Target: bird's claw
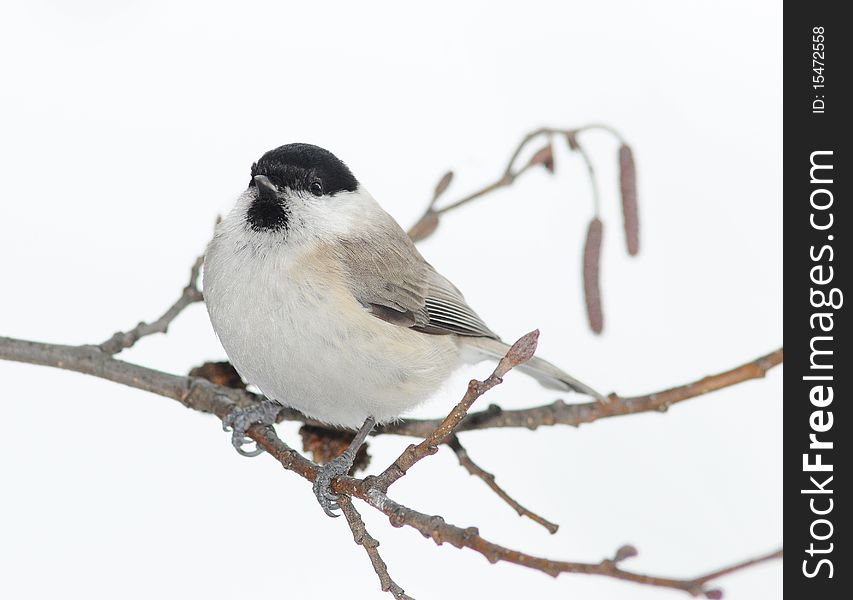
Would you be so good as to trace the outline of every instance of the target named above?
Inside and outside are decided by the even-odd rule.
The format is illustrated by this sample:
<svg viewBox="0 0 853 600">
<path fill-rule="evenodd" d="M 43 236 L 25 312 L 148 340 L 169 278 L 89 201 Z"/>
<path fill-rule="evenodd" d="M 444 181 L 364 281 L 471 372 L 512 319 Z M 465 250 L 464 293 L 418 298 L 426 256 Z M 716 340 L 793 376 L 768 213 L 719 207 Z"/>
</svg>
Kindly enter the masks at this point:
<svg viewBox="0 0 853 600">
<path fill-rule="evenodd" d="M 239 440 L 237 436 L 232 436 L 232 444 L 240 455 L 247 457 L 256 457 L 264 452 L 263 448 L 256 445 L 254 449 L 245 450 L 244 446 L 252 443 L 251 438 L 243 437 Z"/>
<path fill-rule="evenodd" d="M 331 484 L 334 479 L 339 476 L 348 474 L 354 462 L 355 454 L 349 451 L 347 451 L 320 468 L 313 485 L 313 490 L 318 501 L 326 514 L 331 517 L 340 517 L 336 512 L 340 507 L 337 501 L 340 497 L 331 491 Z"/>
<path fill-rule="evenodd" d="M 254 457 L 264 453 L 263 449 L 257 446 L 253 449 L 248 450 L 243 447 L 254 441 L 246 436 L 247 430 L 255 424 L 272 425 L 276 422 L 277 416 L 282 406 L 268 400 L 264 400 L 260 403 L 249 408 L 235 407 L 230 412 L 222 421 L 222 427 L 224 431 L 232 433 L 232 444 L 240 455 L 248 457 Z"/>
</svg>

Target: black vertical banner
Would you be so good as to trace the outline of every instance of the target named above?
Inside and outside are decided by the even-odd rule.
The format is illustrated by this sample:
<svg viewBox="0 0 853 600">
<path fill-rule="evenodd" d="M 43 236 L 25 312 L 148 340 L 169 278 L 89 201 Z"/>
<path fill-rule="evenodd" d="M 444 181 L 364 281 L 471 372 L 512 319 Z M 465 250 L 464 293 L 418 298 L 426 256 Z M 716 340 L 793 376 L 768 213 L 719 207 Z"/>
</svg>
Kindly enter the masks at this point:
<svg viewBox="0 0 853 600">
<path fill-rule="evenodd" d="M 849 206 L 851 189 L 850 143 L 846 115 L 852 108 L 849 81 L 853 51 L 851 24 L 842 14 L 843 3 L 801 1 L 784 4 L 784 149 L 784 262 L 785 266 L 784 469 L 784 588 L 789 598 L 820 599 L 853 598 L 853 565 L 850 561 L 850 493 L 851 485 L 849 464 L 853 457 L 850 422 L 851 384 L 853 365 L 846 350 L 853 332 L 847 312 L 850 270 L 849 236 L 853 235 Z"/>
</svg>

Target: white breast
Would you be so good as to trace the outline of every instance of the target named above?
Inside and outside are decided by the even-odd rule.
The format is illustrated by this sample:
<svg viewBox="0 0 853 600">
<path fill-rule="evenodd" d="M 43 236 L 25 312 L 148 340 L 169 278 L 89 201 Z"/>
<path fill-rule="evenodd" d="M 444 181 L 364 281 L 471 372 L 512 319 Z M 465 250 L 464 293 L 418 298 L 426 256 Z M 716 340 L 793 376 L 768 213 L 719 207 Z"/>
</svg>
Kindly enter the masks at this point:
<svg viewBox="0 0 853 600">
<path fill-rule="evenodd" d="M 381 423 L 395 419 L 434 393 L 460 362 L 455 336 L 429 335 L 384 322 L 369 313 L 345 287 L 341 272 L 322 250 L 307 252 L 281 247 L 254 248 L 224 234 L 216 237 L 208 248 L 204 272 L 204 297 L 212 323 L 232 364 L 247 381 L 257 386 L 266 396 L 322 422 L 338 426 L 359 427 L 369 415 Z"/>
</svg>

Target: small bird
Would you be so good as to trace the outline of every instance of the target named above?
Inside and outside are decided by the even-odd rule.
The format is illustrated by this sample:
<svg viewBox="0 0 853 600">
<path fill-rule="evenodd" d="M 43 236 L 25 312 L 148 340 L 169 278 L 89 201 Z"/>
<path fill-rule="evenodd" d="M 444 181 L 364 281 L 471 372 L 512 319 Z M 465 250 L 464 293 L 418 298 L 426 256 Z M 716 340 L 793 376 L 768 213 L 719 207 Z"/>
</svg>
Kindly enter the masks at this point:
<svg viewBox="0 0 853 600">
<path fill-rule="evenodd" d="M 460 364 L 502 358 L 509 348 L 467 304 L 461 292 L 426 261 L 398 223 L 383 210 L 342 161 L 324 148 L 295 142 L 269 151 L 252 165 L 250 183 L 228 215 L 218 225 L 206 252 L 203 281 L 204 299 L 214 329 L 236 371 L 260 390 L 272 405 L 234 412 L 223 424 L 234 428 L 233 443 L 242 454 L 253 455 L 261 452 L 242 450 L 246 428 L 257 422 L 271 424 L 281 406 L 291 407 L 320 423 L 359 430 L 348 451 L 322 468 L 313 488 L 325 513 L 336 517 L 337 497 L 330 488 L 333 479 L 350 471 L 356 451 L 375 425 L 395 420 L 433 394 Z M 602 395 L 541 358 L 535 357 L 519 368 L 548 388 L 575 391 L 603 400 Z"/>
</svg>

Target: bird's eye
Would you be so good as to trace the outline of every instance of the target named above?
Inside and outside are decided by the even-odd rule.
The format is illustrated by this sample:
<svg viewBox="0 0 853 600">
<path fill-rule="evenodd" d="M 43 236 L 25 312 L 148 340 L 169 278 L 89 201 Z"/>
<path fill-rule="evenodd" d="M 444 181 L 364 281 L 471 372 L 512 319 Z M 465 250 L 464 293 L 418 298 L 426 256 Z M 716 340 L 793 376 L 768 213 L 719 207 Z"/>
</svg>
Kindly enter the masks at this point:
<svg viewBox="0 0 853 600">
<path fill-rule="evenodd" d="M 322 184 L 318 179 L 310 183 L 309 189 L 312 194 L 319 197 L 323 195 L 323 188 Z"/>
</svg>

